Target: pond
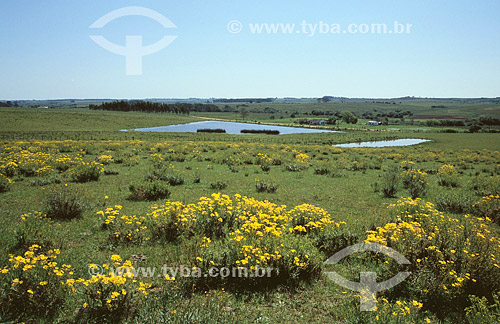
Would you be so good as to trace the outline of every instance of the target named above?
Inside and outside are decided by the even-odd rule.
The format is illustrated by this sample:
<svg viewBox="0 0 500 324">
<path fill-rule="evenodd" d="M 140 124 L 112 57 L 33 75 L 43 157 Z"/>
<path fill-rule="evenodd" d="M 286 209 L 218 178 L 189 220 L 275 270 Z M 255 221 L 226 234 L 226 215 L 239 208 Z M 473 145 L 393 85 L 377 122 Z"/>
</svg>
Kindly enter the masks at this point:
<svg viewBox="0 0 500 324">
<path fill-rule="evenodd" d="M 385 147 L 406 146 L 415 145 L 430 141 L 431 140 L 419 139 L 399 139 L 395 140 L 373 141 L 369 142 L 349 143 L 333 145 L 334 147 L 355 148 L 371 148 L 378 147 L 376 148 Z"/>
<path fill-rule="evenodd" d="M 337 133 L 342 133 L 339 131 L 333 131 L 321 129 L 279 126 L 262 124 L 215 121 L 204 121 L 200 122 L 196 122 L 184 124 L 146 128 L 133 129 L 136 131 L 149 132 L 197 132 L 198 129 L 224 129 L 229 134 L 240 134 L 241 130 L 277 130 L 281 134 L 310 133 L 324 133 L 328 132 Z"/>
</svg>

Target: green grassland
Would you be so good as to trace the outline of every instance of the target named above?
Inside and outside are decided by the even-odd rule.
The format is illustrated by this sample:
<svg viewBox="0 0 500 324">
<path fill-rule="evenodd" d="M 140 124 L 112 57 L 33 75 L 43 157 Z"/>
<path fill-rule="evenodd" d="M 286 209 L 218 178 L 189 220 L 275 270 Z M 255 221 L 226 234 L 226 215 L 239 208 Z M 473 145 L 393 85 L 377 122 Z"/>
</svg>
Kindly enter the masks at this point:
<svg viewBox="0 0 500 324">
<path fill-rule="evenodd" d="M 335 101 L 325 103 L 307 102 L 291 102 L 283 103 L 279 102 L 263 103 L 239 103 L 217 104 L 222 110 L 226 105 L 234 109 L 246 108 L 247 112 L 258 111 L 265 111 L 266 108 L 276 110 L 275 116 L 288 116 L 293 113 L 297 113 L 302 114 L 306 113 L 310 114 L 313 110 L 320 111 L 350 111 L 356 114 L 361 114 L 368 111 L 391 112 L 397 110 L 406 111 L 410 111 L 415 115 L 443 115 L 456 116 L 475 117 L 493 115 L 499 116 L 500 110 L 500 105 L 496 102 L 465 102 L 458 100 L 417 100 L 413 101 L 409 100 L 400 101 L 396 100 L 357 100 Z M 434 106 L 442 106 L 445 108 L 431 108 Z M 232 114 L 228 112 L 228 117 Z"/>
<path fill-rule="evenodd" d="M 359 130 L 336 133 L 268 136 L 263 135 L 194 134 L 123 132 L 119 130 L 199 121 L 201 117 L 229 119 L 241 119 L 236 113 L 193 113 L 189 116 L 127 112 L 90 111 L 86 109 L 27 109 L 1 108 L 0 113 L 0 170 L 12 183 L 4 183 L 6 191 L 0 193 L 0 269 L 12 265 L 11 255 L 22 255 L 33 242 L 59 249 L 58 264 L 71 264 L 74 278 L 90 279 L 89 264 L 109 264 L 111 255 L 119 255 L 125 260 L 141 254 L 146 258 L 133 265 L 154 267 L 199 264 L 196 257 L 211 258 L 220 264 L 230 264 L 231 235 L 225 232 L 227 241 L 211 236 L 218 249 L 207 250 L 200 246 L 201 236 L 181 236 L 173 241 L 157 238 L 146 229 L 137 232 L 147 239 L 117 240 L 98 212 L 121 205 L 121 215 L 150 217 L 151 207 L 168 200 L 195 205 L 200 199 L 219 192 L 235 201 L 237 194 L 293 208 L 303 204 L 314 205 L 326 211 L 340 226 L 324 232 L 293 236 L 283 234 L 283 243 L 301 242 L 296 249 L 318 256 L 320 271 L 300 270 L 302 275 L 277 284 L 254 285 L 220 282 L 210 284 L 180 277 L 168 282 L 159 278 L 143 279 L 150 284 L 147 296 L 125 295 L 118 297 L 131 303 L 117 306 L 118 311 L 104 315 L 87 311 L 94 306 L 84 306 L 85 296 L 97 296 L 95 291 L 80 289 L 57 292 L 56 296 L 65 296 L 51 314 L 29 312 L 46 299 L 36 288 L 34 294 L 16 290 L 9 273 L 0 275 L 3 290 L 0 294 L 0 322 L 8 321 L 32 323 L 227 323 L 427 323 L 496 323 L 500 318 L 492 294 L 500 291 L 500 282 L 489 257 L 453 259 L 457 263 L 444 270 L 428 248 L 438 241 L 443 252 L 461 247 L 451 233 L 471 227 L 472 251 L 498 256 L 498 199 L 492 198 L 493 209 L 484 210 L 474 206 L 486 195 L 500 195 L 500 134 L 419 132 L 406 129 L 396 132 Z M 441 213 L 435 222 L 450 217 L 456 220 L 425 238 L 416 239 L 415 230 L 402 233 L 406 240 L 392 241 L 393 247 L 409 258 L 425 252 L 429 260 L 426 266 L 411 258 L 413 275 L 404 286 L 379 293 L 377 312 L 361 312 L 359 295 L 336 284 L 320 273 L 326 269 L 321 263 L 341 248 L 366 240 L 369 232 L 390 224 L 408 224 L 388 206 L 415 192 L 414 196 L 433 203 Z M 360 271 L 376 271 L 381 282 L 402 269 L 394 261 L 370 254 L 350 258 L 332 269 L 356 282 Z M 48 198 L 54 192 L 67 195 L 85 206 L 81 216 L 69 219 L 48 221 L 21 220 L 21 214 L 46 211 Z M 181 179 L 183 183 L 174 185 L 164 178 L 155 181 L 170 192 L 169 198 L 145 201 L 131 199 L 130 185 L 148 184 L 153 174 Z M 388 148 L 340 149 L 330 145 L 339 143 L 414 137 L 432 140 L 417 146 Z M 272 104 L 284 114 L 324 109 L 364 111 L 366 103 L 334 103 L 320 104 Z M 499 113 L 498 104 L 450 104 L 450 109 L 439 109 L 439 114 L 474 116 Z M 81 163 L 99 163 L 104 170 L 95 181 L 81 182 L 73 177 Z M 378 104 L 376 109 L 412 110 L 416 114 L 436 114 L 427 101 L 392 105 Z M 452 286 L 447 272 L 471 271 L 477 285 L 467 278 L 466 285 Z M 488 232 L 480 232 L 465 214 L 480 218 Z M 399 181 L 410 173 L 409 186 L 391 182 L 390 173 Z M 277 187 L 275 191 L 257 191 L 258 182 Z M 250 114 L 246 120 L 272 121 L 261 114 Z M 425 292 L 426 283 L 430 287 L 448 286 L 447 291 Z M 390 197 L 384 197 L 383 189 L 394 184 L 396 192 Z M 469 294 L 475 293 L 488 299 L 473 302 Z M 479 234 L 489 235 L 491 244 L 478 240 Z M 25 296 L 15 304 L 11 296 Z M 428 206 L 424 209 L 430 214 L 438 212 Z M 261 109 L 268 104 L 250 104 Z M 8 170 L 8 162 L 18 165 Z M 12 309 L 13 304 L 26 308 Z M 444 165 L 453 165 L 450 172 Z"/>
</svg>

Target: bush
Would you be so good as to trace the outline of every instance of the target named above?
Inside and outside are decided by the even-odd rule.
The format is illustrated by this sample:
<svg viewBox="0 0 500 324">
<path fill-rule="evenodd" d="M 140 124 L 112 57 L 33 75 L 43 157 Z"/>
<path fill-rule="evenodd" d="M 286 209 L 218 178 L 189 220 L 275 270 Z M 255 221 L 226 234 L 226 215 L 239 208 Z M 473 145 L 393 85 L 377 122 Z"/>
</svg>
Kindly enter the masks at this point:
<svg viewBox="0 0 500 324">
<path fill-rule="evenodd" d="M 402 179 L 404 187 L 408 190 L 412 198 L 416 198 L 421 197 L 425 195 L 427 191 L 428 179 L 428 175 L 424 172 L 419 169 L 409 169 L 402 172 Z"/>
<path fill-rule="evenodd" d="M 141 302 L 149 293 L 151 285 L 134 278 L 134 269 L 131 260 L 122 260 L 119 255 L 111 255 L 111 262 L 113 270 L 112 273 L 98 274 L 87 280 L 81 279 L 69 281 L 67 280 L 65 284 L 71 291 L 78 300 L 80 306 L 77 311 L 78 322 L 87 323 L 120 323 L 129 316 L 136 311 Z M 90 264 L 88 269 L 104 269 L 112 268 L 105 264 L 101 265 Z"/>
<path fill-rule="evenodd" d="M 168 166 L 160 163 L 156 163 L 153 170 L 146 176 L 146 180 L 152 181 L 159 180 L 168 182 L 171 186 L 175 186 L 184 184 L 184 179 L 178 172 L 174 171 L 174 167 L 172 165 Z"/>
<path fill-rule="evenodd" d="M 448 164 L 444 164 L 446 165 L 441 166 L 438 171 L 437 173 L 438 179 L 438 183 L 440 186 L 444 186 L 457 187 L 459 184 L 459 177 L 453 165 Z"/>
<path fill-rule="evenodd" d="M 251 130 L 243 129 L 245 130 L 241 130 L 240 133 L 258 134 L 276 135 L 278 135 L 281 133 L 277 130 L 259 130 L 249 129 Z"/>
<path fill-rule="evenodd" d="M 389 206 L 397 222 L 387 224 L 372 231 L 368 231 L 367 241 L 387 245 L 404 255 L 411 263 L 409 270 L 413 275 L 392 290 L 391 294 L 415 299 L 423 302 L 426 307 L 441 316 L 448 315 L 451 310 L 463 310 L 468 303 L 468 295 L 490 296 L 495 292 L 500 290 L 500 277 L 499 266 L 496 260 L 500 259 L 500 240 L 496 235 L 495 225 L 489 219 L 473 217 L 466 215 L 461 220 L 450 217 L 436 210 L 433 204 L 417 199 L 406 198 L 400 200 L 395 204 Z M 388 267 L 388 274 L 394 275 L 400 271 L 399 265 L 395 264 Z"/>
<path fill-rule="evenodd" d="M 316 167 L 314 171 L 315 174 L 320 175 L 326 175 L 330 174 L 330 170 L 326 167 Z"/>
<path fill-rule="evenodd" d="M 60 180 L 59 176 L 50 176 L 52 177 L 44 178 L 38 177 L 33 179 L 28 183 L 32 186 L 46 186 L 52 184 L 60 184 L 61 182 L 61 178 Z"/>
<path fill-rule="evenodd" d="M 472 324 L 499 323 L 500 321 L 500 293 L 494 293 L 493 296 L 493 302 L 491 305 L 486 297 L 478 297 L 473 295 L 469 297 L 471 305 L 465 309 L 465 318 L 467 323 Z"/>
<path fill-rule="evenodd" d="M 105 175 L 118 175 L 119 173 L 119 171 L 115 169 L 105 169 L 104 172 Z"/>
<path fill-rule="evenodd" d="M 472 206 L 475 200 L 471 195 L 463 191 L 454 190 L 452 191 L 446 191 L 439 194 L 435 198 L 437 210 L 455 213 L 468 213 L 472 212 Z"/>
<path fill-rule="evenodd" d="M 109 242 L 116 246 L 121 243 L 140 243 L 144 241 L 148 241 L 149 237 L 145 234 L 146 226 L 144 225 L 146 218 L 142 216 L 131 215 L 131 216 L 120 213 L 123 206 L 117 205 L 116 206 L 107 208 L 103 211 L 96 212 L 103 219 L 102 227 L 109 231 Z"/>
<path fill-rule="evenodd" d="M 346 247 L 353 245 L 359 242 L 358 236 L 345 231 L 340 229 L 336 224 L 328 224 L 324 229 L 320 231 L 311 238 L 314 240 L 314 245 L 322 252 L 327 256 L 330 256 Z M 345 224 L 343 221 L 338 224 Z"/>
<path fill-rule="evenodd" d="M 104 165 L 107 165 L 113 162 L 113 156 L 104 154 L 102 155 L 98 156 L 96 160 L 100 163 Z"/>
<path fill-rule="evenodd" d="M 68 279 L 68 271 L 70 266 L 65 265 L 61 266 L 56 261 L 59 251 L 58 249 L 50 250 L 35 244 L 31 246 L 21 255 L 17 256 L 11 255 L 9 261 L 11 263 L 0 271 L 0 314 L 2 314 L 1 322 L 18 322 L 22 321 L 35 323 L 44 318 L 49 320 L 64 303 L 64 291 L 60 281 Z"/>
<path fill-rule="evenodd" d="M 399 173 L 399 171 L 395 168 L 387 170 L 382 174 L 382 178 L 379 189 L 381 190 L 385 197 L 394 197 L 398 191 L 401 181 Z"/>
<path fill-rule="evenodd" d="M 12 184 L 12 180 L 1 174 L 0 175 L 0 193 L 6 192 L 10 190 L 10 185 Z"/>
<path fill-rule="evenodd" d="M 62 187 L 56 187 L 49 193 L 44 202 L 44 213 L 50 218 L 62 220 L 68 220 L 79 217 L 81 216 L 85 208 L 85 204 L 82 199 L 81 192 L 72 189 L 66 184 Z"/>
<path fill-rule="evenodd" d="M 297 172 L 305 170 L 307 167 L 303 165 L 295 164 L 289 164 L 285 166 L 285 169 L 286 171 Z"/>
<path fill-rule="evenodd" d="M 139 184 L 132 184 L 128 187 L 131 194 L 128 199 L 141 201 L 144 200 L 152 200 L 165 199 L 169 198 L 171 193 L 166 183 L 158 180 L 152 181 L 146 181 Z"/>
<path fill-rule="evenodd" d="M 215 190 L 221 190 L 225 189 L 228 185 L 227 182 L 222 181 L 218 181 L 214 183 L 212 183 L 211 182 L 210 187 Z"/>
<path fill-rule="evenodd" d="M 310 280 L 319 276 L 324 258 L 315 245 L 318 235 L 328 227 L 338 228 L 341 223 L 336 223 L 326 211 L 318 207 L 306 204 L 298 206 L 290 210 L 267 201 L 261 201 L 237 195 L 233 198 L 219 193 L 206 197 L 202 197 L 198 203 L 186 205 L 179 202 L 166 202 L 159 206 L 153 206 L 152 213 L 148 215 L 148 226 L 157 238 L 164 238 L 170 241 L 181 235 L 188 237 L 203 237 L 191 259 L 195 266 L 204 274 L 212 267 L 235 269 L 239 268 L 251 274 L 258 269 L 273 268 L 271 277 L 257 278 L 248 277 L 244 278 L 194 278 L 197 287 L 212 287 L 222 284 L 227 288 L 244 289 L 251 287 L 261 289 L 267 286 L 280 284 L 295 285 L 301 280 Z M 279 280 L 275 275 L 279 271 Z"/>
<path fill-rule="evenodd" d="M 21 215 L 21 219 L 14 232 L 16 239 L 16 249 L 26 250 L 33 245 L 39 245 L 51 249 L 54 245 L 52 240 L 54 231 L 54 224 L 53 220 L 48 218 L 41 212 L 32 212 L 30 213 L 25 213 Z"/>
<path fill-rule="evenodd" d="M 226 130 L 224 129 L 197 129 L 198 134 L 199 133 L 201 132 L 208 133 L 226 133 Z"/>
<path fill-rule="evenodd" d="M 171 186 L 175 186 L 184 184 L 184 179 L 182 176 L 175 174 L 166 174 L 162 180 L 167 181 Z"/>
<path fill-rule="evenodd" d="M 193 223 L 191 217 L 180 217 L 185 207 L 185 205 L 179 202 L 172 202 L 168 201 L 159 206 L 153 206 L 148 218 L 149 223 L 145 226 L 150 229 L 152 233 L 151 237 L 155 240 L 165 240 L 168 242 L 173 242 L 183 233 L 191 235 L 193 231 Z"/>
<path fill-rule="evenodd" d="M 264 181 L 257 180 L 255 184 L 256 186 L 257 192 L 262 192 L 275 193 L 278 188 L 278 186 L 276 184 L 268 183 Z"/>
<path fill-rule="evenodd" d="M 0 176 L 3 175 L 7 177 L 14 177 L 18 172 L 18 164 L 12 161 L 11 161 L 1 165 L 0 166 Z"/>
<path fill-rule="evenodd" d="M 94 162 L 83 162 L 72 168 L 68 171 L 72 180 L 72 181 L 82 183 L 92 181 L 97 181 L 104 170 L 102 164 L 92 161 Z"/>
<path fill-rule="evenodd" d="M 483 196 L 494 195 L 500 195 L 500 176 L 488 177 L 476 176 L 472 181 L 470 187 L 471 189 L 476 191 L 479 195 Z"/>
<path fill-rule="evenodd" d="M 324 161 L 320 161 L 315 167 L 314 169 L 314 173 L 318 175 L 327 175 L 331 173 L 331 169 L 330 171 L 331 166 L 325 159 Z"/>
<path fill-rule="evenodd" d="M 482 200 L 477 203 L 473 205 L 474 213 L 480 217 L 483 217 L 491 219 L 500 225 L 500 195 L 490 195 L 482 198 Z"/>
</svg>

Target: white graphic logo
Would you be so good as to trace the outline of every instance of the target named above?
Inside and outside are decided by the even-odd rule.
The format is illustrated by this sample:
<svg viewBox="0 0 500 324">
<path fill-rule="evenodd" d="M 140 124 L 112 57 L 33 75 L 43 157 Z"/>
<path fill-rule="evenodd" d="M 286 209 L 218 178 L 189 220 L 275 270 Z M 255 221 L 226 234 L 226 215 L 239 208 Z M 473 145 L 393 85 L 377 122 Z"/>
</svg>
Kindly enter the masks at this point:
<svg viewBox="0 0 500 324">
<path fill-rule="evenodd" d="M 360 272 L 360 282 L 356 282 L 350 281 L 335 272 L 324 272 L 327 277 L 343 287 L 360 293 L 360 311 L 374 311 L 377 309 L 376 302 L 376 293 L 394 287 L 406 279 L 410 274 L 410 272 L 401 272 L 392 278 L 379 283 L 376 282 L 377 274 L 374 272 Z M 382 253 L 394 259 L 400 264 L 412 264 L 405 257 L 396 251 L 386 246 L 374 243 L 360 243 L 343 249 L 332 256 L 324 264 L 336 264 L 346 257 L 354 253 L 370 251 Z"/>
<path fill-rule="evenodd" d="M 142 75 L 142 57 L 158 52 L 167 46 L 175 40 L 178 36 L 165 36 L 157 42 L 153 44 L 145 46 L 142 45 L 142 36 L 132 35 L 126 35 L 126 42 L 125 46 L 118 45 L 109 41 L 101 35 L 93 35 L 89 37 L 100 46 L 105 49 L 113 53 L 126 57 L 126 75 Z M 131 6 L 115 10 L 103 16 L 90 25 L 89 28 L 101 28 L 115 19 L 127 16 L 142 16 L 150 18 L 156 21 L 166 28 L 177 28 L 175 24 L 163 15 L 153 10 L 147 8 L 135 6 Z"/>
</svg>

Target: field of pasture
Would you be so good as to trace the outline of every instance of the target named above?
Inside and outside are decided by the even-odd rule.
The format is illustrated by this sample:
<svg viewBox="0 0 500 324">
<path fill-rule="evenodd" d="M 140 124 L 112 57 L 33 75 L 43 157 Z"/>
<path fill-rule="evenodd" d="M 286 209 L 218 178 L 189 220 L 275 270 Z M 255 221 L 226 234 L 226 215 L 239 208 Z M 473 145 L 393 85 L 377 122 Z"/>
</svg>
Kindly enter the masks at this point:
<svg viewBox="0 0 500 324">
<path fill-rule="evenodd" d="M 53 110 L 1 109 L 0 115 L 0 170 L 0 322 L 13 323 L 372 323 L 492 323 L 500 322 L 500 134 L 381 132 L 360 131 L 302 135 L 152 134 L 119 131 L 125 129 L 199 121 L 195 116 L 91 111 L 79 109 Z M 389 279 L 400 271 L 412 272 L 402 284 L 377 294 L 377 311 L 360 312 L 360 294 L 337 285 L 323 274 L 332 270 L 353 281 L 359 281 L 359 272 L 376 271 L 378 282 Z M 384 255 L 368 252 L 352 255 L 336 265 L 324 265 L 325 260 L 342 249 L 359 242 L 371 242 L 389 246 L 410 260 L 410 265 L 401 265 Z M 417 146 L 380 148 L 340 148 L 331 146 L 338 143 L 394 138 L 424 138 L 432 141 Z M 248 272 L 249 276 L 211 276 L 212 268 Z M 270 268 L 269 276 L 259 272 Z"/>
</svg>

